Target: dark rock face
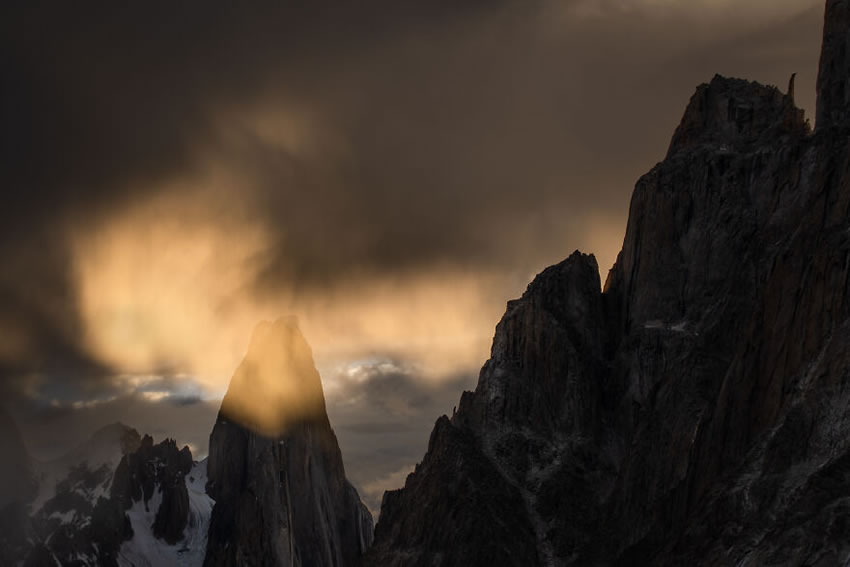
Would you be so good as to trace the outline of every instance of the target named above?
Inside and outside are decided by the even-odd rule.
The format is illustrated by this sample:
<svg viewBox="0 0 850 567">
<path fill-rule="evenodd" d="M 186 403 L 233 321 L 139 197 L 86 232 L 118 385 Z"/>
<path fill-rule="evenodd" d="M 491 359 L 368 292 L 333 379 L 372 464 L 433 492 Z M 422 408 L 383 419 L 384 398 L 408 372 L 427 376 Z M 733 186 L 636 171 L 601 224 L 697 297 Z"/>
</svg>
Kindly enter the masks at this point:
<svg viewBox="0 0 850 567">
<path fill-rule="evenodd" d="M 314 366 L 310 349 L 293 320 L 282 319 L 272 324 L 263 323 L 255 330 L 248 353 L 232 380 L 210 439 L 207 492 L 216 500 L 210 526 L 205 566 L 357 566 L 361 554 L 371 542 L 372 532 L 371 516 L 346 478 L 339 448 L 325 411 L 320 378 Z"/>
<path fill-rule="evenodd" d="M 828 0 L 825 15 L 824 41 L 817 84 L 818 91 L 817 112 L 817 124 L 818 129 L 839 126 L 850 126 L 850 74 L 850 3 L 846 0 Z"/>
<path fill-rule="evenodd" d="M 196 466 L 187 447 L 179 451 L 173 439 L 154 445 L 150 436 L 141 437 L 133 428 L 117 423 L 98 430 L 86 443 L 54 462 L 37 464 L 33 478 L 38 487 L 38 492 L 23 493 L 27 497 L 13 509 L 14 515 L 5 510 L 0 516 L 8 542 L 16 544 L 7 548 L 15 553 L 2 556 L 2 564 L 35 566 L 73 565 L 84 566 L 151 565 L 174 562 L 179 552 L 190 552 L 189 541 L 184 541 L 184 533 L 190 520 L 199 518 L 198 512 L 190 513 L 187 474 Z M 183 554 L 181 565 L 200 564 L 204 555 L 202 549 L 192 554 Z M 132 508 L 145 509 L 149 514 L 132 514 Z M 160 552 L 169 545 L 173 556 Z M 133 541 L 137 531 L 142 533 L 141 541 Z M 182 544 L 180 551 L 173 544 Z"/>
<path fill-rule="evenodd" d="M 25 565 L 116 565 L 118 549 L 122 541 L 132 535 L 123 507 L 110 497 L 115 466 L 124 451 L 131 451 L 138 446 L 139 436 L 136 431 L 121 424 L 114 424 L 97 431 L 87 442 L 56 461 L 33 465 L 36 491 L 30 493 L 22 510 L 26 520 L 17 526 L 17 533 L 22 546 L 17 561 L 25 561 Z"/>
<path fill-rule="evenodd" d="M 693 150 L 703 145 L 747 151 L 768 144 L 777 137 L 798 135 L 807 133 L 808 129 L 803 110 L 796 108 L 792 94 L 784 94 L 774 87 L 762 86 L 738 79 L 727 79 L 717 75 L 710 84 L 701 85 L 693 96 L 682 120 L 673 137 L 668 153 L 668 158 L 677 152 Z"/>
<path fill-rule="evenodd" d="M 576 253 L 538 276 L 520 300 L 509 302 L 474 393 L 464 392 L 456 415 L 438 420 L 426 456 L 400 491 L 387 492 L 367 565 L 836 565 L 850 560 L 850 206 L 850 144 L 840 125 L 850 106 L 829 89 L 850 78 L 845 49 L 850 23 L 844 0 L 828 1 L 817 132 L 812 134 L 790 97 L 770 87 L 719 77 L 698 89 L 675 135 L 667 158 L 639 181 L 633 195 L 624 247 L 601 292 L 594 258 Z M 484 538 L 499 551 L 489 554 Z"/>
<path fill-rule="evenodd" d="M 189 499 L 185 476 L 191 471 L 193 464 L 192 456 L 188 446 L 179 451 L 174 440 L 168 439 L 155 446 L 150 436 L 145 434 L 137 451 L 122 458 L 115 472 L 115 480 L 112 485 L 111 498 L 122 504 L 124 510 L 130 508 L 134 502 L 144 502 L 146 506 L 152 498 L 155 490 L 159 490 L 162 499 L 156 511 L 153 527 L 154 536 L 173 546 L 181 540 L 189 517 Z"/>
<path fill-rule="evenodd" d="M 563 505 L 570 505 L 569 515 L 582 510 L 595 515 L 594 491 L 610 492 L 614 477 L 614 455 L 597 451 L 605 442 L 605 401 L 612 386 L 609 381 L 607 314 L 611 311 L 602 294 L 595 258 L 576 253 L 563 262 L 544 271 L 529 286 L 522 298 L 508 303 L 507 312 L 498 325 L 489 361 L 483 366 L 475 393 L 465 392 L 454 418 L 441 417 L 433 431 L 425 459 L 408 478 L 404 489 L 385 493 L 373 549 L 367 554 L 366 565 L 547 565 L 556 555 L 556 537 L 580 537 L 576 530 L 554 529 Z"/>
<path fill-rule="evenodd" d="M 524 514 L 516 515 L 524 506 L 523 495 L 520 488 L 503 474 L 483 452 L 474 436 L 466 429 L 454 427 L 444 415 L 437 423 L 430 439 L 428 453 L 423 461 L 409 477 L 405 489 L 385 493 L 382 505 L 382 515 L 376 530 L 376 540 L 393 541 L 400 553 L 384 554 L 378 564 L 387 566 L 474 565 L 496 564 L 507 561 L 517 565 L 537 565 L 539 560 L 533 527 Z M 441 498 L 432 498 L 437 493 L 442 494 Z"/>
</svg>

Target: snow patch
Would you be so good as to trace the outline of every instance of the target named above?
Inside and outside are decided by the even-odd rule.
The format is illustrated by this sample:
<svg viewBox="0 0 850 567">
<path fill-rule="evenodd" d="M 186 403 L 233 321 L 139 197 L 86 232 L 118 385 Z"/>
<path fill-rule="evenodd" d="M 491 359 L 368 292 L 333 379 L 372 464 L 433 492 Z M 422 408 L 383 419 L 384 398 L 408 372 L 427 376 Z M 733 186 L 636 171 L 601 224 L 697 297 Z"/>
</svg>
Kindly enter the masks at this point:
<svg viewBox="0 0 850 567">
<path fill-rule="evenodd" d="M 72 524 L 75 518 L 76 514 L 76 510 L 70 510 L 63 513 L 58 512 L 54 512 L 48 517 L 51 519 L 59 520 L 60 524 L 65 525 Z"/>
<path fill-rule="evenodd" d="M 207 459 L 195 463 L 185 480 L 189 498 L 189 517 L 183 539 L 175 545 L 170 545 L 154 536 L 153 531 L 154 520 L 162 500 L 162 492 L 158 487 L 147 504 L 142 500 L 135 502 L 127 514 L 132 525 L 134 535 L 131 539 L 123 543 L 119 551 L 118 562 L 120 566 L 135 567 L 155 567 L 164 566 L 187 567 L 199 567 L 203 564 L 206 548 L 208 527 L 214 502 L 204 491 L 207 480 Z"/>
</svg>

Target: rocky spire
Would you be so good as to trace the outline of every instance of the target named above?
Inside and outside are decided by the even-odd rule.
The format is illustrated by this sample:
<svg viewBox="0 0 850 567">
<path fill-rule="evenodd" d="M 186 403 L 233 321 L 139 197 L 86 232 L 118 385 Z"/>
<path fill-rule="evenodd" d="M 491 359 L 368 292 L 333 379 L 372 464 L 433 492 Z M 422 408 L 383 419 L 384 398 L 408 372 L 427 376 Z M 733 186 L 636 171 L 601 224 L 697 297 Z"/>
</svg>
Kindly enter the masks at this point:
<svg viewBox="0 0 850 567">
<path fill-rule="evenodd" d="M 830 127 L 850 125 L 850 0 L 827 0 L 825 17 L 823 42 L 817 86 L 817 111 L 816 126 L 819 130 Z"/>
<path fill-rule="evenodd" d="M 210 525 L 205 567 L 248 565 L 260 567 L 280 567 L 318 565 L 353 566 L 372 540 L 372 519 L 353 486 L 346 480 L 339 446 L 326 414 L 320 378 L 314 365 L 310 348 L 293 318 L 258 325 L 246 356 L 234 375 L 210 438 L 207 491 L 216 501 Z"/>
<path fill-rule="evenodd" d="M 756 147 L 785 135 L 806 134 L 809 130 L 803 111 L 795 106 L 793 94 L 793 77 L 789 87 L 790 92 L 786 95 L 774 87 L 761 85 L 753 82 L 716 75 L 709 84 L 700 85 L 690 101 L 682 120 L 674 135 L 668 152 L 668 156 L 700 146 L 711 146 L 726 149 Z"/>
<path fill-rule="evenodd" d="M 262 322 L 254 330 L 246 356 L 235 372 L 222 403 L 221 412 L 227 418 L 268 437 L 281 436 L 292 425 L 299 422 L 326 419 L 323 391 L 320 377 L 314 365 L 311 349 L 301 333 L 296 318 L 282 318 L 274 323 Z"/>
</svg>

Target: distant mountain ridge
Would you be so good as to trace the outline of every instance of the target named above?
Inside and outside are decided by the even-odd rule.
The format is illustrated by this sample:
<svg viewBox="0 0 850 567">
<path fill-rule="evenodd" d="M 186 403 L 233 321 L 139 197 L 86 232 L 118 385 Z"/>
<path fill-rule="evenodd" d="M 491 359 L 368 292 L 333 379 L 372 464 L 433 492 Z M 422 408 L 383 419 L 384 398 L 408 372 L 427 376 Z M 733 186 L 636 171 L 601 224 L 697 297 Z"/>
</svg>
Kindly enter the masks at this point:
<svg viewBox="0 0 850 567">
<path fill-rule="evenodd" d="M 188 448 L 178 449 L 174 441 L 169 438 L 154 446 L 153 439 L 119 422 L 97 430 L 89 440 L 60 458 L 47 462 L 30 464 L 32 492 L 23 494 L 16 504 L 18 512 L 2 511 L 0 517 L 5 521 L 17 520 L 17 531 L 4 530 L 0 536 L 0 563 L 7 565 L 21 564 L 27 567 L 52 566 L 181 565 L 200 565 L 204 556 L 212 501 L 204 492 L 206 461 L 194 462 Z"/>
<path fill-rule="evenodd" d="M 850 1 L 828 0 L 820 69 L 816 128 L 813 133 L 790 95 L 758 84 L 719 76 L 696 90 L 674 135 L 667 157 L 636 184 L 624 244 L 602 292 L 595 258 L 578 253 L 537 276 L 521 299 L 509 302 L 475 392 L 465 392 L 454 417 L 437 420 L 424 458 L 400 490 L 387 492 L 366 566 L 773 565 L 845 565 L 850 557 L 850 266 Z"/>
<path fill-rule="evenodd" d="M 244 361 L 235 374 L 211 437 L 209 458 L 195 462 L 188 447 L 179 448 L 172 438 L 155 444 L 152 438 L 118 422 L 96 431 L 87 442 L 52 462 L 34 463 L 10 417 L 0 411 L 0 435 L 5 459 L 0 462 L 1 490 L 7 490 L 0 507 L 0 564 L 29 567 L 84 566 L 125 566 L 140 567 L 222 565 L 268 566 L 355 565 L 372 540 L 372 518 L 352 485 L 346 480 L 340 451 L 326 414 L 320 379 L 313 364 L 311 351 L 293 318 L 258 325 Z M 251 402 L 263 406 L 257 413 L 243 411 Z"/>
</svg>

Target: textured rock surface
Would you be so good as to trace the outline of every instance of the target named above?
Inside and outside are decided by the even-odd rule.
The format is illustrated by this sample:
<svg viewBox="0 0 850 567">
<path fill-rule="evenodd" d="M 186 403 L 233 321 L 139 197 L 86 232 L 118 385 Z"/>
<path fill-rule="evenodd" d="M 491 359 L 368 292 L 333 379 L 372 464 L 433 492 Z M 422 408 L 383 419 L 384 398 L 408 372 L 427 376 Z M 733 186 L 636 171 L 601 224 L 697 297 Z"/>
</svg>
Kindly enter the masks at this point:
<svg viewBox="0 0 850 567">
<path fill-rule="evenodd" d="M 521 299 L 509 303 L 474 393 L 465 392 L 455 416 L 438 420 L 425 458 L 400 491 L 387 492 L 367 565 L 837 565 L 850 561 L 850 205 L 850 147 L 843 122 L 850 109 L 841 92 L 850 77 L 846 56 L 850 20 L 844 0 L 828 1 L 817 130 L 813 134 L 789 97 L 770 87 L 719 77 L 696 91 L 665 159 L 636 184 L 622 251 L 601 293 L 594 258 L 577 253 L 537 276 Z M 484 540 L 497 543 L 498 551 L 480 554 Z"/>
<path fill-rule="evenodd" d="M 26 520 L 18 526 L 22 552 L 16 561 L 25 560 L 25 565 L 115 565 L 117 549 L 123 539 L 132 535 L 121 506 L 110 498 L 114 470 L 125 452 L 135 450 L 140 442 L 138 432 L 117 422 L 98 430 L 88 441 L 57 460 L 44 463 L 34 463 L 33 468 L 36 491 L 31 493 L 26 503 Z"/>
<path fill-rule="evenodd" d="M 828 0 L 825 15 L 824 42 L 818 79 L 817 128 L 839 126 L 850 127 L 850 38 L 847 31 L 850 26 L 850 2 L 846 0 Z"/>
<path fill-rule="evenodd" d="M 136 451 L 123 457 L 116 470 L 111 491 L 111 498 L 119 502 L 122 511 L 130 508 L 134 502 L 143 502 L 147 507 L 157 490 L 161 499 L 152 526 L 155 537 L 173 545 L 182 539 L 189 515 L 189 500 L 185 477 L 193 467 L 193 460 L 189 448 L 184 446 L 180 451 L 173 439 L 168 439 L 155 446 L 150 436 L 145 435 Z"/>
<path fill-rule="evenodd" d="M 198 522 L 199 514 L 189 508 L 188 486 L 193 483 L 186 475 L 195 466 L 188 448 L 178 450 L 174 440 L 166 440 L 155 446 L 150 436 L 139 437 L 138 431 L 116 422 L 99 430 L 86 442 L 55 461 L 32 464 L 31 490 L 21 491 L 22 497 L 14 508 L 4 509 L 0 516 L 3 527 L 1 565 L 21 564 L 32 567 L 61 565 L 86 566 L 151 565 L 174 564 L 179 556 L 181 565 L 200 565 L 203 559 L 203 541 L 200 550 L 190 548 L 195 542 L 184 534 L 192 521 Z"/>
<path fill-rule="evenodd" d="M 210 439 L 208 492 L 216 500 L 210 527 L 205 566 L 356 566 L 362 553 L 372 541 L 372 517 L 346 479 L 339 447 L 325 412 L 320 378 L 314 366 L 311 351 L 293 319 L 282 319 L 272 324 L 262 323 L 254 332 L 248 354 L 234 375 Z M 306 396 L 301 404 L 298 395 Z"/>
<path fill-rule="evenodd" d="M 752 150 L 760 146 L 769 145 L 778 137 L 791 136 L 807 133 L 808 127 L 804 119 L 804 111 L 796 107 L 792 96 L 782 93 L 775 88 L 755 84 L 739 79 L 728 79 L 718 76 L 711 82 L 698 87 L 679 126 L 673 136 L 668 157 L 680 151 L 694 150 L 701 146 L 723 147 L 740 151 Z"/>
</svg>

